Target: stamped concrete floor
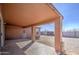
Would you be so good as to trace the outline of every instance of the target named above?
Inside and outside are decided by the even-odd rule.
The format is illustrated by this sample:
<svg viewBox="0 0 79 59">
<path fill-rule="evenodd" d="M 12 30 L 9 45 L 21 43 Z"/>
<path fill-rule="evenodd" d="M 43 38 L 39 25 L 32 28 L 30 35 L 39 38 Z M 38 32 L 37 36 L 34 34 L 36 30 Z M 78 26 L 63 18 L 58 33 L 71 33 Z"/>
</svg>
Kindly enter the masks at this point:
<svg viewBox="0 0 79 59">
<path fill-rule="evenodd" d="M 40 39 L 35 42 L 30 41 L 32 40 L 22 39 L 15 39 L 13 40 L 8 40 L 4 41 L 7 42 L 5 44 L 5 48 L 1 49 L 1 51 L 2 53 L 0 54 L 5 55 L 56 55 L 54 47 L 52 47 L 48 45 L 47 45 L 44 43 L 42 41 L 42 44 Z"/>
</svg>

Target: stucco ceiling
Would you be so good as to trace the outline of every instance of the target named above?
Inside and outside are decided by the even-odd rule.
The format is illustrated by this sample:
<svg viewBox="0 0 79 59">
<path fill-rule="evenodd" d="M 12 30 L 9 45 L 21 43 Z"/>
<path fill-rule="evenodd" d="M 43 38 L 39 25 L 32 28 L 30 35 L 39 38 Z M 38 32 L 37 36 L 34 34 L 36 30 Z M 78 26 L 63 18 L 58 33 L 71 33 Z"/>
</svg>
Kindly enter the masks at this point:
<svg viewBox="0 0 79 59">
<path fill-rule="evenodd" d="M 31 25 L 36 24 L 41 24 L 45 22 L 49 22 L 52 21 L 52 22 L 57 18 L 60 16 L 55 12 L 55 10 L 50 8 L 48 4 L 39 4 L 41 3 L 35 4 L 27 4 L 29 3 L 23 4 L 19 3 L 17 4 L 2 4 L 2 13 L 4 21 L 8 24 L 10 24 L 20 26 L 22 27 Z"/>
</svg>

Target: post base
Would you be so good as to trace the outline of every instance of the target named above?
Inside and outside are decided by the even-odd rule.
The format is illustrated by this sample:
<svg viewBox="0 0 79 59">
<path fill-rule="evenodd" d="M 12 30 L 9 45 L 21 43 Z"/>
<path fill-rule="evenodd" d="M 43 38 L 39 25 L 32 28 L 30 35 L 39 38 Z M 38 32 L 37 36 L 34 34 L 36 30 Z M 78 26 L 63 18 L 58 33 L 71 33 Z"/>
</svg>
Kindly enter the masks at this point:
<svg viewBox="0 0 79 59">
<path fill-rule="evenodd" d="M 57 55 L 66 55 L 64 51 L 58 51 L 56 50 Z"/>
</svg>

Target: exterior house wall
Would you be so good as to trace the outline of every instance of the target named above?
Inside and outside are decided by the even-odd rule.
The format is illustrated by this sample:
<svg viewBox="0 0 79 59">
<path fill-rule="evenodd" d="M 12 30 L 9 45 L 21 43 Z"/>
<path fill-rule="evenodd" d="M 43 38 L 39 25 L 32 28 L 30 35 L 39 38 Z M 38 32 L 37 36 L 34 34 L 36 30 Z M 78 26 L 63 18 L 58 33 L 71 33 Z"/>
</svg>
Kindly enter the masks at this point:
<svg viewBox="0 0 79 59">
<path fill-rule="evenodd" d="M 31 38 L 31 33 L 32 35 L 31 31 L 32 33 L 31 28 L 32 27 L 24 28 L 19 27 L 8 25 L 6 25 L 6 30 L 5 28 L 6 32 L 6 39 L 15 39 L 19 38 L 17 39 L 24 38 Z M 39 32 L 36 37 L 39 37 L 39 35 L 40 37 Z"/>
<path fill-rule="evenodd" d="M 6 39 L 19 38 L 21 38 L 22 34 L 22 30 L 23 32 L 22 28 L 14 26 L 6 25 L 6 30 L 5 28 L 6 35 Z"/>
<path fill-rule="evenodd" d="M 31 31 L 31 27 L 27 28 L 24 28 L 23 30 L 22 37 L 25 38 L 31 38 L 31 33 L 32 35 Z"/>
</svg>

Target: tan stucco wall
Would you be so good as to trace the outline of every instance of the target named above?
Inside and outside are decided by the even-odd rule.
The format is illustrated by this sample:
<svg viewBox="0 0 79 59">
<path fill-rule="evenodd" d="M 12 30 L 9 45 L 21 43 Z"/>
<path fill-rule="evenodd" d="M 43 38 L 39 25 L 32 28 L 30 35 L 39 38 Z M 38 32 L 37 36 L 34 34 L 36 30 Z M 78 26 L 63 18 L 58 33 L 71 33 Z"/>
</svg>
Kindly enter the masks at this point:
<svg viewBox="0 0 79 59">
<path fill-rule="evenodd" d="M 9 25 L 6 25 L 5 29 L 6 27 L 5 31 L 6 35 L 6 39 L 15 39 L 20 38 L 18 39 L 23 38 L 27 38 L 31 39 L 32 31 L 31 30 L 32 28 L 31 27 L 25 28 L 18 27 Z M 36 37 L 39 37 L 41 35 L 37 34 L 36 33 Z"/>
<path fill-rule="evenodd" d="M 31 37 L 32 34 L 31 27 L 27 28 L 25 28 L 25 33 L 26 37 Z"/>
<path fill-rule="evenodd" d="M 16 38 L 20 38 L 22 35 L 22 28 L 14 26 L 6 25 L 5 29 L 6 39 Z"/>
</svg>

